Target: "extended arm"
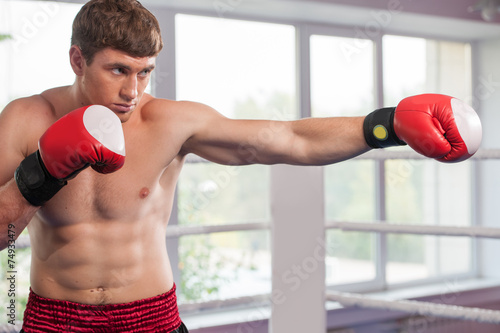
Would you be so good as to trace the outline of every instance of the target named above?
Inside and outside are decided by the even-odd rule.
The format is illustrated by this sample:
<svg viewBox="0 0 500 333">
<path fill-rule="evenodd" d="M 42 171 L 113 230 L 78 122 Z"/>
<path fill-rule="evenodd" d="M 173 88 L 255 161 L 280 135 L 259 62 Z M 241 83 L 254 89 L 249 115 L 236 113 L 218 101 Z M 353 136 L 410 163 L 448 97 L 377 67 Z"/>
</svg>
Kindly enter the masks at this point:
<svg viewBox="0 0 500 333">
<path fill-rule="evenodd" d="M 187 140 L 183 147 L 184 153 L 193 153 L 215 162 L 223 164 L 236 165 L 255 164 L 273 164 L 282 163 L 298 165 L 322 165 L 334 163 L 348 159 L 365 152 L 370 149 L 363 136 L 363 117 L 310 118 L 292 121 L 250 120 L 235 120 L 226 118 L 204 105 L 193 103 L 186 112 L 191 112 L 198 115 L 192 119 L 199 127 L 193 136 Z"/>
<path fill-rule="evenodd" d="M 434 94 L 424 94 L 406 98 L 399 103 L 397 107 L 378 109 L 364 117 L 313 118 L 284 122 L 264 120 L 229 120 L 208 107 L 195 103 L 187 104 L 184 111 L 192 115 L 190 123 L 194 124 L 193 133 L 183 146 L 183 153 L 193 153 L 218 163 L 235 165 L 259 163 L 264 164 L 283 163 L 301 165 L 322 165 L 335 163 L 352 158 L 373 148 L 381 148 L 407 144 L 418 152 L 428 157 L 444 162 L 457 162 L 468 158 L 476 152 L 481 142 L 481 126 L 479 118 L 473 109 L 461 101 L 450 96 Z"/>
</svg>

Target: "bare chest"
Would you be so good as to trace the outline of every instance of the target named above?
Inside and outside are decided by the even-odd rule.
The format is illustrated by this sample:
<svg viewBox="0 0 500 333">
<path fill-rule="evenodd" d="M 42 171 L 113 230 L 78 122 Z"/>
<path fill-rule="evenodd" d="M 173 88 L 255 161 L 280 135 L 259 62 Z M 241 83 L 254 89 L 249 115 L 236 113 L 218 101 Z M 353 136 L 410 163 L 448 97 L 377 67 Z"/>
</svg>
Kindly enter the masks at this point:
<svg viewBox="0 0 500 333">
<path fill-rule="evenodd" d="M 149 219 L 168 221 L 171 210 L 176 182 L 182 164 L 172 157 L 167 165 L 163 159 L 155 155 L 156 152 L 134 145 L 127 153 L 125 165 L 117 172 L 110 174 L 100 174 L 90 168 L 83 171 L 68 183 L 40 212 L 40 217 L 53 226 L 69 225 L 81 223 L 94 223 L 102 221 L 138 222 Z"/>
</svg>

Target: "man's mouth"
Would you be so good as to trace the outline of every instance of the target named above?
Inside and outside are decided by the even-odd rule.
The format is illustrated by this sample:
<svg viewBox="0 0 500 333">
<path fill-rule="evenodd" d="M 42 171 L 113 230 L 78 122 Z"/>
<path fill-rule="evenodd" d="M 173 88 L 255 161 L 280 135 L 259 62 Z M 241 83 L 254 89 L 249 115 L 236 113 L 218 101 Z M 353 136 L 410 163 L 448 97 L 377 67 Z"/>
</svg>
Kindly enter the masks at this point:
<svg viewBox="0 0 500 333">
<path fill-rule="evenodd" d="M 113 108 L 112 109 L 117 112 L 124 113 L 129 112 L 133 110 L 135 106 L 134 104 L 113 104 Z"/>
</svg>

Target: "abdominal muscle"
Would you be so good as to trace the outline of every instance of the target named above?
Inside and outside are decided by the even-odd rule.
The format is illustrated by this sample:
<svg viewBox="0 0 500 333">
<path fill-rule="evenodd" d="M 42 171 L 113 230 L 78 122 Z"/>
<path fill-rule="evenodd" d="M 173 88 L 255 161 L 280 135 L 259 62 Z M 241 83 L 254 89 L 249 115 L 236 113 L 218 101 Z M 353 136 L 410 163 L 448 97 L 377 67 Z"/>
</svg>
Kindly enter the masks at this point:
<svg viewBox="0 0 500 333">
<path fill-rule="evenodd" d="M 30 233 L 32 241 L 31 288 L 37 295 L 47 298 L 65 300 L 79 303 L 96 305 L 126 303 L 155 296 L 166 292 L 172 288 L 173 280 L 165 244 L 165 234 L 154 230 L 134 232 L 128 228 L 124 228 L 119 221 L 93 222 L 57 228 L 50 232 L 46 230 L 42 233 L 47 243 L 36 237 L 44 222 L 34 220 L 31 224 Z"/>
</svg>

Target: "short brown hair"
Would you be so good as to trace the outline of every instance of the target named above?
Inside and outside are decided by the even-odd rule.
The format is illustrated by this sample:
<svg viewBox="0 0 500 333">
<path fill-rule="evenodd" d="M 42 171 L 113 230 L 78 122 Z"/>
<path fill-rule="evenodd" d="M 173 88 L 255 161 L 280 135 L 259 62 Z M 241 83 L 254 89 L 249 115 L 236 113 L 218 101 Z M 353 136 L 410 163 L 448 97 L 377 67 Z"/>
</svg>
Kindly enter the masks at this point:
<svg viewBox="0 0 500 333">
<path fill-rule="evenodd" d="M 135 57 L 145 57 L 156 56 L 161 50 L 163 46 L 159 24 L 154 15 L 141 5 L 140 1 L 132 0 L 91 0 L 84 5 L 74 19 L 72 32 L 71 45 L 79 46 L 87 63 L 91 63 L 96 52 L 108 47 L 123 51 Z"/>
</svg>

